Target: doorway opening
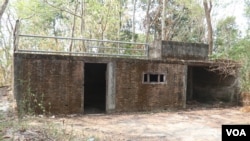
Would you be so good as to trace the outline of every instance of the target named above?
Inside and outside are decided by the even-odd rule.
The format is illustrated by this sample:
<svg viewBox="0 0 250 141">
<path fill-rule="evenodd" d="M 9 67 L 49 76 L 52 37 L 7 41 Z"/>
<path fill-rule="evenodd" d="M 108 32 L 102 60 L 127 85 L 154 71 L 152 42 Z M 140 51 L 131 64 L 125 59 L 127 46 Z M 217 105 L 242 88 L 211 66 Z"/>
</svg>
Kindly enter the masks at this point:
<svg viewBox="0 0 250 141">
<path fill-rule="evenodd" d="M 232 76 L 225 76 L 216 71 L 211 71 L 209 70 L 209 66 L 188 66 L 187 87 L 187 104 L 194 104 L 198 102 L 198 103 L 203 104 L 215 105 L 219 103 L 228 104 L 232 104 L 236 100 L 235 93 L 237 86 L 235 82 L 237 81 L 236 77 Z"/>
<path fill-rule="evenodd" d="M 107 64 L 101 63 L 85 63 L 84 68 L 84 113 L 88 114 L 95 113 L 104 113 L 106 110 L 106 76 Z"/>
</svg>

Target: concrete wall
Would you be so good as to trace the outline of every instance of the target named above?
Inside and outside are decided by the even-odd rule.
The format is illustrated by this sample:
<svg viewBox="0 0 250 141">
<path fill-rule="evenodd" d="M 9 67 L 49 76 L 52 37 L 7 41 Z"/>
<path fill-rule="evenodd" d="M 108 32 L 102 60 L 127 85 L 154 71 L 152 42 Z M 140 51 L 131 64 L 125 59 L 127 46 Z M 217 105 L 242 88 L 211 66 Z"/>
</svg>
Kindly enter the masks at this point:
<svg viewBox="0 0 250 141">
<path fill-rule="evenodd" d="M 120 112 L 129 111 L 141 111 L 157 109 L 165 109 L 173 107 L 181 107 L 185 106 L 185 98 L 186 92 L 185 87 L 186 71 L 185 65 L 177 64 L 169 64 L 158 61 L 152 61 L 130 60 L 126 60 L 117 62 L 116 75 L 116 111 Z M 142 83 L 143 79 L 143 74 L 148 72 L 157 73 L 166 73 L 166 82 L 163 84 L 146 84 Z"/>
<path fill-rule="evenodd" d="M 207 60 L 208 56 L 208 45 L 206 44 L 189 43 L 170 41 L 154 41 L 149 50 L 149 57 L 153 59 L 165 59 L 169 58 L 174 59 L 193 60 Z"/>
<path fill-rule="evenodd" d="M 169 41 L 162 41 L 162 58 L 174 58 L 192 60 L 206 60 L 208 57 L 208 45 L 204 44 L 188 43 L 179 42 Z"/>
<path fill-rule="evenodd" d="M 149 47 L 149 58 L 152 59 L 156 59 L 161 60 L 162 56 L 162 41 L 159 40 L 155 40 Z"/>
</svg>

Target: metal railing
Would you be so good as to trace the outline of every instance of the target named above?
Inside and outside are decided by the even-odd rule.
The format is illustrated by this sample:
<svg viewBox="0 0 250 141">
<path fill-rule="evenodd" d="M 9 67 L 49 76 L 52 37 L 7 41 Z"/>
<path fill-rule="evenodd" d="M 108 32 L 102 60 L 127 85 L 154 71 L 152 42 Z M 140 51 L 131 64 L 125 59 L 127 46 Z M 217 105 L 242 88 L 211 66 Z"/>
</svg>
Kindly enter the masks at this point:
<svg viewBox="0 0 250 141">
<path fill-rule="evenodd" d="M 16 29 L 14 33 L 14 51 L 16 52 L 44 54 L 59 54 L 66 55 L 97 56 L 101 56 L 124 57 L 148 58 L 148 48 L 149 48 L 148 44 L 142 43 L 137 43 L 118 41 L 104 40 L 90 39 L 80 38 L 58 37 L 49 36 L 33 35 L 19 34 L 18 28 L 16 25 Z"/>
</svg>

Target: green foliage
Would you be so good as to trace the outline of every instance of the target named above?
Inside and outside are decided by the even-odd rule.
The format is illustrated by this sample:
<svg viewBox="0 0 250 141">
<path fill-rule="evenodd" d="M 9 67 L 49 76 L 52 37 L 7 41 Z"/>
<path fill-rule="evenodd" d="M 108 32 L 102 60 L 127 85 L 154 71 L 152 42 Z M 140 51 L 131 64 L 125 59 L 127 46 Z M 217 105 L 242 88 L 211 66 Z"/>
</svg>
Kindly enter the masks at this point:
<svg viewBox="0 0 250 141">
<path fill-rule="evenodd" d="M 132 40 L 132 37 L 133 33 L 131 31 L 127 30 L 123 30 L 121 33 L 121 35 L 120 40 L 123 41 L 128 41 L 128 42 Z M 135 34 L 135 43 L 137 41 L 138 35 L 139 34 Z"/>
<path fill-rule="evenodd" d="M 26 115 L 34 115 L 39 113 L 42 114 L 46 114 L 50 113 L 50 111 L 46 111 L 45 107 L 44 98 L 44 94 L 39 94 L 32 92 L 30 84 L 30 78 L 27 82 L 25 81 L 19 80 L 20 86 L 21 84 L 23 88 L 27 88 L 26 89 L 21 97 L 18 102 L 18 116 L 21 118 Z M 48 103 L 49 105 L 51 104 L 49 103 Z M 28 76 L 30 75 L 29 73 Z"/>
<path fill-rule="evenodd" d="M 201 6 L 196 0 L 189 1 L 185 0 L 178 0 L 176 1 L 168 1 L 166 8 L 166 18 L 165 22 L 166 26 L 166 35 L 165 40 L 183 41 L 188 42 L 202 42 L 202 37 L 204 37 L 205 31 L 203 8 Z M 162 13 L 161 9 L 161 5 L 156 4 L 151 6 L 156 6 L 155 10 L 151 11 L 149 15 L 151 26 L 151 34 L 157 35 L 158 36 L 154 38 L 160 38 L 161 36 L 161 17 Z M 144 27 L 146 27 L 148 23 L 147 22 L 147 17 L 145 17 L 144 20 Z"/>
<path fill-rule="evenodd" d="M 230 59 L 235 60 L 241 63 L 240 73 L 242 90 L 243 91 L 249 92 L 250 90 L 250 46 L 249 48 L 250 42 L 250 38 L 249 31 L 245 37 L 240 37 L 235 21 L 235 17 L 227 17 L 226 19 L 222 20 L 219 21 L 216 28 L 215 37 L 216 37 L 215 41 L 215 45 L 216 51 L 215 49 L 215 54 L 213 54 L 212 58 L 221 59 Z M 245 10 L 245 15 L 249 22 L 250 20 L 250 2 L 249 0 L 245 0 L 246 7 Z M 250 27 L 249 25 L 248 30 Z"/>
<path fill-rule="evenodd" d="M 215 47 L 214 47 L 216 52 L 218 53 L 222 53 L 227 54 L 228 52 L 226 51 L 230 50 L 230 48 L 234 46 L 234 44 L 238 41 L 239 33 L 239 32 L 236 25 L 235 18 L 236 17 L 226 17 L 228 18 L 219 21 L 216 28 L 215 32 L 216 38 L 215 43 Z"/>
<path fill-rule="evenodd" d="M 250 33 L 250 0 L 245 0 L 245 7 L 244 12 L 245 10 L 244 14 L 247 19 L 248 25 L 247 34 L 249 37 Z"/>
<path fill-rule="evenodd" d="M 40 0 L 20 0 L 15 3 L 16 10 L 18 15 L 17 15 L 19 20 L 20 18 L 24 23 L 21 25 L 23 26 L 22 31 L 23 32 L 31 34 L 39 34 L 50 35 L 50 33 L 54 28 L 55 25 L 54 25 L 56 21 L 62 18 L 63 18 L 62 12 L 56 9 L 50 7 Z"/>
<path fill-rule="evenodd" d="M 104 2 L 100 2 L 99 0 L 92 0 L 87 3 L 86 9 L 87 13 L 86 22 L 86 30 L 87 28 L 89 34 L 88 36 L 92 38 L 102 39 L 106 39 L 113 40 L 117 39 L 117 33 L 119 25 L 119 20 L 120 5 L 119 1 L 116 1 L 108 0 Z"/>
<path fill-rule="evenodd" d="M 240 72 L 242 88 L 244 92 L 245 91 L 249 92 L 250 90 L 250 49 L 249 45 L 250 43 L 249 37 L 246 37 L 242 39 L 238 41 L 238 42 L 229 52 L 229 54 L 230 58 L 238 61 L 242 63 L 241 72 Z"/>
<path fill-rule="evenodd" d="M 250 20 L 250 0 L 245 0 L 245 14 L 246 18 L 249 18 Z"/>
<path fill-rule="evenodd" d="M 213 54 L 212 58 L 217 59 L 231 59 L 241 63 L 240 74 L 239 73 L 240 77 L 242 91 L 250 92 L 250 48 L 249 46 L 250 42 L 249 37 L 244 37 L 246 38 L 239 39 L 236 41 L 235 42 L 232 47 L 231 47 L 225 51 L 226 50 L 214 53 L 216 54 Z M 225 45 L 223 46 L 220 47 L 229 47 Z"/>
</svg>

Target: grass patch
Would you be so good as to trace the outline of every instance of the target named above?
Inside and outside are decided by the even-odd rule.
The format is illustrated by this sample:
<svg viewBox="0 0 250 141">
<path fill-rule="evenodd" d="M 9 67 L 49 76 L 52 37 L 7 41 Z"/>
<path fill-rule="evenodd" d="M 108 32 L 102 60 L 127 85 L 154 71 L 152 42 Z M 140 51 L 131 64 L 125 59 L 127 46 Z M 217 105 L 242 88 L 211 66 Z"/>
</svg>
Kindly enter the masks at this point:
<svg viewBox="0 0 250 141">
<path fill-rule="evenodd" d="M 84 130 L 80 131 L 75 130 L 73 125 L 64 125 L 64 123 L 59 121 L 55 122 L 48 117 L 28 116 L 26 116 L 21 119 L 20 118 L 8 119 L 5 118 L 4 115 L 0 115 L 0 140 L 14 140 L 22 138 L 23 139 L 28 140 L 32 140 L 36 141 L 36 140 L 57 141 L 72 141 L 85 140 L 98 141 L 99 139 L 99 135 L 86 135 Z"/>
</svg>

